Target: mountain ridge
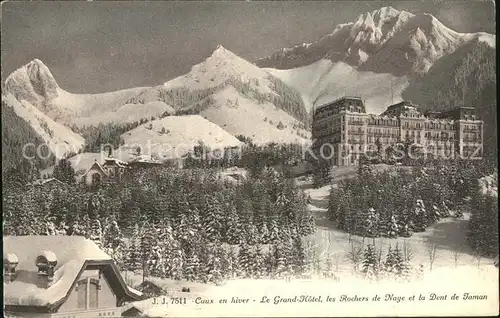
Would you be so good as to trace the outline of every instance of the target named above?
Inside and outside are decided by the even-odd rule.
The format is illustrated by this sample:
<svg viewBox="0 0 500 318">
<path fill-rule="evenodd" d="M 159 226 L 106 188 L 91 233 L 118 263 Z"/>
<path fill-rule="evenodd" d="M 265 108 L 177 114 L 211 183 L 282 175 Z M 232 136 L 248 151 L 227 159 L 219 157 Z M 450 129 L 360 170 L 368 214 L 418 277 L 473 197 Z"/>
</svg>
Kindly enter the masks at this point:
<svg viewBox="0 0 500 318">
<path fill-rule="evenodd" d="M 355 22 L 346 23 L 337 25 L 332 33 L 326 35 L 314 43 L 306 43 L 290 48 L 283 48 L 274 52 L 270 56 L 261 58 L 256 61 L 256 65 L 266 68 L 290 69 L 307 65 L 322 59 L 329 59 L 333 62 L 342 61 L 352 66 L 360 67 L 360 71 L 371 71 L 379 73 L 391 73 L 398 76 L 414 73 L 423 74 L 429 69 L 431 65 L 441 57 L 450 54 L 457 48 L 467 42 L 475 39 L 482 38 L 492 46 L 494 42 L 494 35 L 482 32 L 472 33 L 458 33 L 445 26 L 431 14 L 425 13 L 414 14 L 404 11 L 399 11 L 391 7 L 384 7 L 377 10 L 360 14 Z M 390 63 L 393 59 L 397 63 Z"/>
</svg>

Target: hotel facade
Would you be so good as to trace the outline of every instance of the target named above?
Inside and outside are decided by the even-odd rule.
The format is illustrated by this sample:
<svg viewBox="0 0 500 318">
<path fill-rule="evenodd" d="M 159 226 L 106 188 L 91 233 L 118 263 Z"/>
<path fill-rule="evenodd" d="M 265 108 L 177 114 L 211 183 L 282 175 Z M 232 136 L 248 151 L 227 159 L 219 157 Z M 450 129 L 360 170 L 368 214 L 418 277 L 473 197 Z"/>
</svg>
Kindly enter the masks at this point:
<svg viewBox="0 0 500 318">
<path fill-rule="evenodd" d="M 338 166 L 357 165 L 362 156 L 375 152 L 387 154 L 388 149 L 394 149 L 399 145 L 409 146 L 421 155 L 437 158 L 465 158 L 470 159 L 481 158 L 483 153 L 483 121 L 475 116 L 475 109 L 470 107 L 462 107 L 443 112 L 433 112 L 421 113 L 417 106 L 405 101 L 389 106 L 381 115 L 367 114 L 363 100 L 359 97 L 347 96 L 320 106 L 314 111 L 312 127 L 313 153 L 317 156 L 327 160 L 329 164 Z"/>
</svg>

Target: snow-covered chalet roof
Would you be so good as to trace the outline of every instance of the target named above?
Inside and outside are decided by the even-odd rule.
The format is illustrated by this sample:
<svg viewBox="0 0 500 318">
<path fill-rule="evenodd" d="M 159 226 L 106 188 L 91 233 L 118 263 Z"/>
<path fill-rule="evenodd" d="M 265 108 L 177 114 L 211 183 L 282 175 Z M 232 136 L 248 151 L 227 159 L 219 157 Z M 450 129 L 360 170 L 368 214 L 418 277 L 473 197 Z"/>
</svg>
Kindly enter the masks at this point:
<svg viewBox="0 0 500 318">
<path fill-rule="evenodd" d="M 104 164 L 102 165 L 112 164 L 116 164 L 117 166 L 125 168 L 128 165 L 127 162 L 124 161 L 116 158 L 110 157 L 104 159 Z"/>
<path fill-rule="evenodd" d="M 101 173 L 107 176 L 108 176 L 108 174 L 100 164 L 96 161 L 95 161 L 88 170 L 87 170 L 83 176 L 86 176 L 89 172 L 90 171 L 95 168 L 96 169 L 100 171 L 101 171 Z"/>
<path fill-rule="evenodd" d="M 65 183 L 55 178 L 50 178 L 48 179 L 39 179 L 32 182 L 31 185 L 44 185 L 48 183 L 54 183 L 63 184 Z"/>
<path fill-rule="evenodd" d="M 114 266 L 112 258 L 103 251 L 92 241 L 81 236 L 59 236 L 4 236 L 4 255 L 11 253 L 16 255 L 19 262 L 16 268 L 16 276 L 14 281 L 3 285 L 4 291 L 4 305 L 49 306 L 62 300 L 68 295 L 74 283 L 79 276 L 85 264 L 95 262 L 103 262 Z M 51 259 L 57 258 L 57 263 L 55 267 L 53 283 L 47 288 L 37 287 L 38 275 L 38 269 L 35 262 L 37 257 L 42 254 Z M 123 284 L 127 291 L 138 297 L 141 296 Z"/>
</svg>

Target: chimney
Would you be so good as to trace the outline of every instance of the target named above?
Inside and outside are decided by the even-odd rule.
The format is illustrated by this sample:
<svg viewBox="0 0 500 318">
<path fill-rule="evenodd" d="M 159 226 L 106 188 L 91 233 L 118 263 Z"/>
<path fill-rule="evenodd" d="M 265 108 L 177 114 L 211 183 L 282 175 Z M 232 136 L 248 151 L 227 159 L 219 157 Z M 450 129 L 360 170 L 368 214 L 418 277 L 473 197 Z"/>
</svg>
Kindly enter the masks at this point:
<svg viewBox="0 0 500 318">
<path fill-rule="evenodd" d="M 38 268 L 38 286 L 41 288 L 46 288 L 50 287 L 53 281 L 54 277 L 55 266 L 57 265 L 57 260 L 56 256 L 53 252 L 49 251 L 43 251 L 39 253 L 36 259 L 36 265 Z"/>
<path fill-rule="evenodd" d="M 4 283 L 9 283 L 15 280 L 16 276 L 16 267 L 18 264 L 18 259 L 16 255 L 12 253 L 7 253 L 5 254 L 4 255 L 3 261 L 4 269 Z"/>
</svg>

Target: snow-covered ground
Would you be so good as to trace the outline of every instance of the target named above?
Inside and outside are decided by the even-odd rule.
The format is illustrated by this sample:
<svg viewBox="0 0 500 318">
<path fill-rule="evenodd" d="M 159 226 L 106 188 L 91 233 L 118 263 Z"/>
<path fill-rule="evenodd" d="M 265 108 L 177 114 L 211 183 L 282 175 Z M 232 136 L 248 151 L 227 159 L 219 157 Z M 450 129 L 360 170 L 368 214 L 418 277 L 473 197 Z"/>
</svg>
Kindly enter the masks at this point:
<svg viewBox="0 0 500 318">
<path fill-rule="evenodd" d="M 336 229 L 326 217 L 326 209 L 330 186 L 314 189 L 306 186 L 311 182 L 301 176 L 299 184 L 310 196 L 313 202 L 307 207 L 317 215 L 317 232 L 309 238 L 323 262 L 329 257 L 339 280 L 321 277 L 293 278 L 289 281 L 260 279 L 236 279 L 227 281 L 221 286 L 166 279 L 147 278 L 166 290 L 166 296 L 148 299 L 135 303 L 136 307 L 151 316 L 201 317 L 212 316 L 224 317 L 235 316 L 295 316 L 385 316 L 400 315 L 404 316 L 498 315 L 498 269 L 493 264 L 493 259 L 475 257 L 466 246 L 464 240 L 467 227 L 468 214 L 461 220 L 450 218 L 442 220 L 422 233 L 416 233 L 412 237 L 403 239 L 375 239 L 375 244 L 386 249 L 390 244 L 394 247 L 396 243 L 409 245 L 413 251 L 412 263 L 416 266 L 423 264 L 423 278 L 409 283 L 387 278 L 377 282 L 366 280 L 354 274 L 353 266 L 346 258 L 349 246 L 349 235 Z M 142 275 L 126 273 L 126 280 L 133 286 L 140 284 Z M 431 271 L 427 247 L 436 245 L 436 257 Z M 173 304 L 173 299 L 186 297 L 186 304 Z M 299 302 L 301 295 L 308 296 L 317 301 Z M 353 241 L 361 243 L 363 239 L 352 236 Z M 183 287 L 190 288 L 191 293 L 181 292 Z M 377 294 L 381 300 L 373 300 Z M 206 302 L 213 300 L 212 305 Z M 371 239 L 364 243 L 372 243 Z"/>
<path fill-rule="evenodd" d="M 332 63 L 330 60 L 322 59 L 314 63 L 306 66 L 285 70 L 281 70 L 269 68 L 265 69 L 266 70 L 300 92 L 301 93 L 305 104 L 309 111 L 325 103 L 336 99 L 345 95 L 352 95 L 357 96 L 362 92 L 362 97 L 365 101 L 365 105 L 368 113 L 379 113 L 392 103 L 396 103 L 402 100 L 401 95 L 402 91 L 408 84 L 407 76 L 393 77 L 389 74 L 358 71 L 357 69 L 343 62 L 338 62 Z M 392 100 L 391 89 L 391 79 L 392 81 L 392 89 L 394 100 Z"/>
<path fill-rule="evenodd" d="M 199 114 L 234 135 L 243 135 L 252 138 L 252 141 L 257 144 L 266 144 L 270 142 L 284 143 L 288 143 L 292 142 L 304 144 L 309 143 L 310 136 L 310 132 L 299 128 L 300 122 L 287 113 L 268 102 L 260 103 L 241 94 L 232 86 L 229 86 L 211 96 L 216 100 L 214 105 L 204 110 Z M 284 125 L 278 128 L 280 122 Z"/>
<path fill-rule="evenodd" d="M 198 145 L 199 141 L 213 150 L 217 149 L 223 151 L 225 147 L 236 147 L 241 145 L 241 142 L 232 135 L 215 124 L 198 115 L 190 115 L 186 116 L 171 116 L 149 122 L 138 127 L 122 135 L 125 143 L 120 149 L 124 151 L 128 150 L 132 153 L 136 152 L 137 147 L 141 147 L 141 153 L 149 155 L 159 155 L 160 159 L 179 158 L 191 151 L 195 145 Z M 166 130 L 162 134 L 162 129 Z"/>
<path fill-rule="evenodd" d="M 386 238 L 366 239 L 364 243 L 366 244 L 375 242 L 375 246 L 382 247 L 384 254 L 390 244 L 393 248 L 397 242 L 400 246 L 407 244 L 412 247 L 413 257 L 412 264 L 421 264 L 426 268 L 430 268 L 428 246 L 436 245 L 436 256 L 432 267 L 454 268 L 456 266 L 474 266 L 493 263 L 493 259 L 487 258 L 477 258 L 466 244 L 465 239 L 469 214 L 465 212 L 464 219 L 456 219 L 452 217 L 442 219 L 437 223 L 429 227 L 425 232 L 415 233 L 409 238 L 390 239 Z M 339 271 L 349 272 L 352 267 L 346 260 L 346 255 L 350 247 L 349 238 L 359 243 L 363 241 L 362 237 L 351 236 L 347 233 L 336 229 L 334 225 L 327 217 L 327 211 L 330 186 L 325 186 L 317 189 L 311 188 L 303 190 L 312 198 L 308 208 L 316 214 L 317 231 L 310 239 L 311 243 L 315 245 L 316 250 L 324 259 L 329 258 L 333 261 L 339 259 Z"/>
<path fill-rule="evenodd" d="M 171 286 L 171 292 L 166 295 L 141 301 L 134 304 L 146 314 L 155 317 L 173 316 L 177 317 L 210 316 L 226 317 L 243 316 L 292 316 L 382 316 L 401 315 L 405 316 L 482 315 L 494 315 L 498 313 L 498 269 L 491 264 L 480 267 L 466 266 L 455 269 L 441 268 L 426 273 L 423 280 L 410 283 L 389 281 L 371 282 L 351 276 L 345 276 L 339 281 L 315 278 L 311 279 L 293 279 L 289 281 L 281 280 L 247 279 L 230 280 L 223 286 L 206 285 L 193 287 L 193 283 L 162 280 L 163 287 Z M 463 300 L 465 292 L 471 295 L 486 295 L 487 299 Z M 180 285 L 191 288 L 191 293 L 179 292 L 175 290 Z M 186 298 L 186 304 L 172 304 L 176 297 Z M 303 302 L 298 301 L 302 295 L 317 301 Z M 432 300 L 433 294 L 447 299 Z M 454 294 L 459 300 L 451 299 Z M 381 300 L 373 300 L 378 295 Z M 292 300 L 297 295 L 297 302 Z"/>
<path fill-rule="evenodd" d="M 73 122 L 77 125 L 81 126 L 86 125 L 96 125 L 100 123 L 130 123 L 144 119 L 149 119 L 152 117 L 157 117 L 165 113 L 174 114 L 175 112 L 173 108 L 165 103 L 160 101 L 155 101 L 141 104 L 127 104 L 111 110 L 85 117 L 79 117 L 74 119 Z"/>
</svg>

